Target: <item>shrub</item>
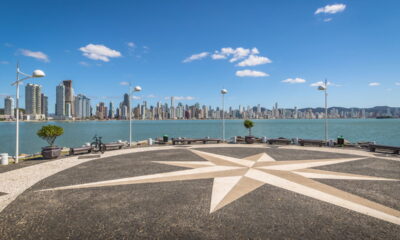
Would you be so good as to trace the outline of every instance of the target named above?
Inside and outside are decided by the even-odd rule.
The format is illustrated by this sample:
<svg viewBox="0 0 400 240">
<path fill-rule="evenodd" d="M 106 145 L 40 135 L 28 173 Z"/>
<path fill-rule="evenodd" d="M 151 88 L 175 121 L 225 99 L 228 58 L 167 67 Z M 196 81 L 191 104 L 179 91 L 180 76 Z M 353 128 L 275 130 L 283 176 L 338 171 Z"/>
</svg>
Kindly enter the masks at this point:
<svg viewBox="0 0 400 240">
<path fill-rule="evenodd" d="M 47 141 L 50 146 L 53 146 L 55 141 L 57 137 L 61 136 L 64 132 L 63 128 L 55 125 L 45 125 L 47 126 L 43 126 L 37 133 L 38 136 L 43 139 Z"/>
<path fill-rule="evenodd" d="M 245 120 L 243 124 L 245 125 L 243 126 L 249 130 L 249 136 L 251 136 L 251 128 L 254 127 L 254 122 L 250 120 Z"/>
</svg>

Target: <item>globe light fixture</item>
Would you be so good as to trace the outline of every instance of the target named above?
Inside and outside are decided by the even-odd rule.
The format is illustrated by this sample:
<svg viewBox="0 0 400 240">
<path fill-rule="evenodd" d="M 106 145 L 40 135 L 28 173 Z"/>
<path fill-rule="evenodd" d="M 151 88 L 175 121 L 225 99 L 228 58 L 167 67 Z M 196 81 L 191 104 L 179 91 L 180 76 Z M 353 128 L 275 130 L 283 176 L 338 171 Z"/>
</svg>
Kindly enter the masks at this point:
<svg viewBox="0 0 400 240">
<path fill-rule="evenodd" d="M 327 89 L 328 83 L 326 78 L 325 81 L 323 85 L 318 86 L 318 90 L 323 91 L 324 91 L 325 99 L 325 121 L 324 125 L 326 126 L 324 128 L 325 132 L 325 139 L 326 145 L 328 142 L 328 117 L 327 100 L 327 95 L 328 97 Z"/>
<path fill-rule="evenodd" d="M 138 92 L 142 91 L 142 88 L 139 86 L 134 87 L 133 91 L 130 83 L 129 85 L 129 145 L 131 148 L 132 144 L 132 106 L 131 102 L 133 97 L 132 94 L 132 92 Z"/>
</svg>

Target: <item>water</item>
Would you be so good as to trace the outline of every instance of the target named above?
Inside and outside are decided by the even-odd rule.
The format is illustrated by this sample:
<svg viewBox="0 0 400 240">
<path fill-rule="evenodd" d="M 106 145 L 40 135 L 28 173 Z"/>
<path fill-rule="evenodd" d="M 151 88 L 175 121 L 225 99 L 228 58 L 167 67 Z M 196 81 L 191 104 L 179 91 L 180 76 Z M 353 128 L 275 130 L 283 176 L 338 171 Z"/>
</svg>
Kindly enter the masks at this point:
<svg viewBox="0 0 400 240">
<path fill-rule="evenodd" d="M 92 137 L 96 134 L 103 137 L 104 142 L 109 142 L 129 139 L 129 121 L 82 121 L 78 122 L 20 122 L 20 153 L 33 153 L 40 152 L 41 147 L 48 145 L 45 141 L 35 135 L 42 125 L 53 124 L 58 125 L 64 128 L 64 134 L 55 141 L 58 146 L 76 147 L 91 141 Z M 400 146 L 400 119 L 333 119 L 329 121 L 329 137 L 333 139 L 342 134 L 348 140 L 352 142 L 363 141 L 375 141 L 380 144 Z M 155 138 L 166 134 L 170 137 L 221 137 L 221 120 L 167 120 L 163 121 L 133 121 L 133 140 L 143 140 L 149 138 Z M 286 120 L 255 120 L 255 126 L 251 133 L 256 136 L 266 136 L 270 138 L 283 137 L 292 138 L 296 137 L 310 139 L 324 139 L 324 120 L 299 120 L 290 119 Z M 15 153 L 15 122 L 0 122 L 0 153 L 6 152 L 12 155 Z M 239 135 L 244 136 L 249 133 L 243 126 L 243 120 L 226 120 L 226 138 Z"/>
</svg>

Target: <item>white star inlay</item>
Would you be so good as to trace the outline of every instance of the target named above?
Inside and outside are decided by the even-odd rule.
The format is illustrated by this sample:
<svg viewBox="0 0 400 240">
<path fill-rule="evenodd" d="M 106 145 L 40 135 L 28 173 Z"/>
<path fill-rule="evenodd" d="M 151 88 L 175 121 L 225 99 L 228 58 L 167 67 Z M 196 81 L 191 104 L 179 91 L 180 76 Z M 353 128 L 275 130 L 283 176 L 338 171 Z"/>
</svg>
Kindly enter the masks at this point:
<svg viewBox="0 0 400 240">
<path fill-rule="evenodd" d="M 311 179 L 333 179 L 356 180 L 395 181 L 400 180 L 352 174 L 312 169 L 312 167 L 316 167 L 361 160 L 367 158 L 351 158 L 307 160 L 276 161 L 270 156 L 265 153 L 258 154 L 242 159 L 215 154 L 191 149 L 192 152 L 209 161 L 154 161 L 157 163 L 171 165 L 190 169 L 171 172 L 104 181 L 46 189 L 40 191 L 88 188 L 145 183 L 149 183 L 214 178 L 211 200 L 210 213 L 213 213 L 261 186 L 267 184 L 284 189 L 345 208 L 392 223 L 400 225 L 400 211 L 385 206 L 329 186 Z"/>
</svg>

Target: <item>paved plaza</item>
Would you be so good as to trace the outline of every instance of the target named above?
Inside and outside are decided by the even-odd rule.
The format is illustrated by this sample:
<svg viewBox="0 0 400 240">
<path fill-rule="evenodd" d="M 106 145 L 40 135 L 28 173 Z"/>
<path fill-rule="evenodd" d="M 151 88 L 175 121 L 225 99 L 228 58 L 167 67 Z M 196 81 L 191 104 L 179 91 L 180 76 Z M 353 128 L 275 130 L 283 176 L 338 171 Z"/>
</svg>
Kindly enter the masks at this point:
<svg viewBox="0 0 400 240">
<path fill-rule="evenodd" d="M 400 239 L 400 158 L 392 155 L 378 154 L 357 150 L 310 147 L 285 146 L 210 144 L 205 145 L 151 147 L 107 152 L 100 158 L 85 158 L 73 157 L 29 165 L 16 169 L 2 170 L 0 174 L 0 239 L 244 239 Z"/>
</svg>

